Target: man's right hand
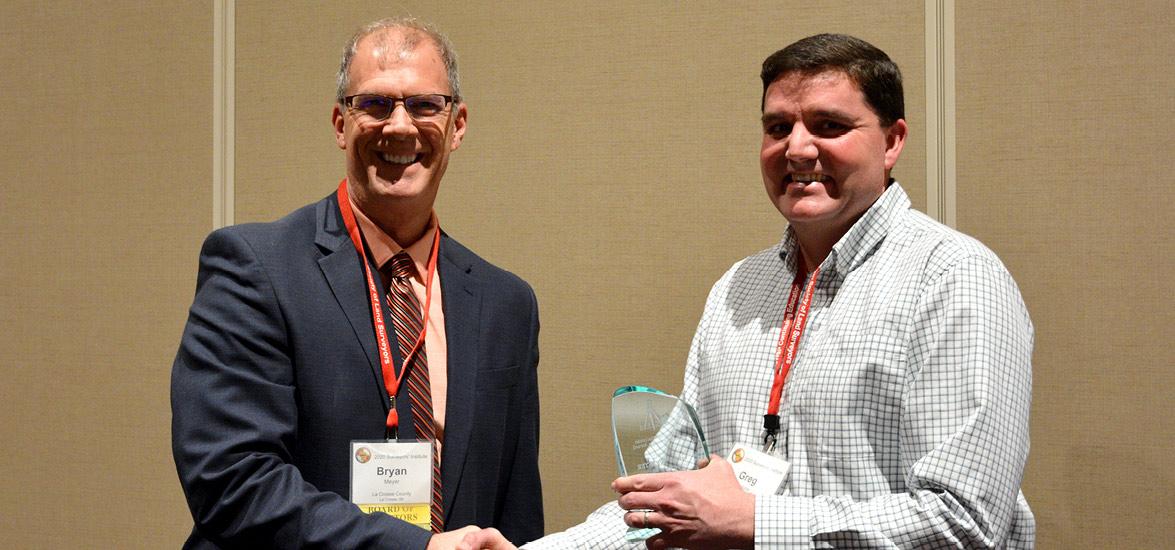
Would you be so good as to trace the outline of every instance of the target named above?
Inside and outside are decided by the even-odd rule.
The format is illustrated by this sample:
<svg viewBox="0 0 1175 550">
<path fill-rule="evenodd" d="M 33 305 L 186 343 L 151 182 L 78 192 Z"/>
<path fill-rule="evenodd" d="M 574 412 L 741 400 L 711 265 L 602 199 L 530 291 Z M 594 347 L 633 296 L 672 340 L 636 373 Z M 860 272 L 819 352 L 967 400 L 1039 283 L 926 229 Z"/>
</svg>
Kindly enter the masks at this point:
<svg viewBox="0 0 1175 550">
<path fill-rule="evenodd" d="M 435 534 L 430 538 L 427 546 L 427 550 L 451 550 L 458 547 L 466 535 L 477 532 L 481 529 L 476 526 L 467 526 L 456 530 Z"/>
<path fill-rule="evenodd" d="M 466 534 L 456 548 L 460 550 L 516 550 L 516 547 L 511 543 L 495 528 L 488 528 Z"/>
</svg>

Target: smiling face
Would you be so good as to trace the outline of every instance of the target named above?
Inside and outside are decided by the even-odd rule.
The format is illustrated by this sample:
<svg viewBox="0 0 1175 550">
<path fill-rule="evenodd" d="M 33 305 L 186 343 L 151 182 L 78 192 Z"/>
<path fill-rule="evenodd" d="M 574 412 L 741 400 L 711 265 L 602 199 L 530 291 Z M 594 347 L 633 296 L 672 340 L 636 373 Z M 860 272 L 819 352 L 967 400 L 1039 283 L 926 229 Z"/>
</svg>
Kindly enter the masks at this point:
<svg viewBox="0 0 1175 550">
<path fill-rule="evenodd" d="M 376 120 L 363 112 L 336 104 L 332 116 L 338 146 L 345 151 L 347 177 L 352 200 L 365 214 L 391 234 L 390 226 L 422 227 L 427 221 L 451 152 L 459 147 L 465 131 L 467 114 L 465 104 L 453 103 L 436 117 L 413 119 L 399 101 L 390 116 L 383 120 Z M 404 49 L 398 35 L 406 30 L 385 30 L 365 37 L 359 42 L 350 68 L 347 95 L 376 94 L 397 98 L 423 94 L 452 94 L 446 71 L 435 44 L 428 38 L 420 39 L 415 47 Z"/>
<path fill-rule="evenodd" d="M 827 71 L 815 74 L 786 73 L 769 85 L 765 93 L 763 115 L 763 137 L 760 160 L 766 190 L 773 203 L 801 237 L 818 235 L 824 240 L 837 241 L 884 191 L 889 173 L 899 157 L 907 131 L 905 121 L 900 119 L 884 128 L 856 84 L 842 71 Z"/>
</svg>

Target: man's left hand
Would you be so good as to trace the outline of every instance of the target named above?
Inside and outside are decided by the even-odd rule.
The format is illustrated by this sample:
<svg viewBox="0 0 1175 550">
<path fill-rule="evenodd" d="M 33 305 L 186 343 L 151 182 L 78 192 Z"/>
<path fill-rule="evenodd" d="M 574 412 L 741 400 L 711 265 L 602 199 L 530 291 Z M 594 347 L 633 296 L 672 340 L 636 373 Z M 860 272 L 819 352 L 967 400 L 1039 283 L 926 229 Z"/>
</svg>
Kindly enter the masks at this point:
<svg viewBox="0 0 1175 550">
<path fill-rule="evenodd" d="M 634 475 L 616 479 L 612 484 L 612 489 L 620 493 L 619 504 L 626 512 L 624 518 L 626 524 L 633 527 L 656 527 L 663 531 L 645 542 L 648 548 L 657 550 L 670 547 L 691 548 L 752 548 L 754 536 L 754 496 L 742 490 L 729 463 L 715 454 L 707 466 L 698 470 L 679 472 Z"/>
</svg>

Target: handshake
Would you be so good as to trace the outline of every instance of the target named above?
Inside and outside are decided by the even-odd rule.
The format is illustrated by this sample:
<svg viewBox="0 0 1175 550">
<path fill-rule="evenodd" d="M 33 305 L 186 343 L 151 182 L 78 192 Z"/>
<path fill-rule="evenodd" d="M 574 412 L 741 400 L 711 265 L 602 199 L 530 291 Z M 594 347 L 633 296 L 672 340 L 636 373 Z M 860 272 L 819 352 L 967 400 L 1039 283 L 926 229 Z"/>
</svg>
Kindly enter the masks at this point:
<svg viewBox="0 0 1175 550">
<path fill-rule="evenodd" d="M 497 529 L 491 528 L 482 529 L 476 526 L 468 526 L 455 530 L 437 534 L 429 540 L 428 550 L 473 549 L 515 549 L 516 547 L 501 535 Z"/>
</svg>

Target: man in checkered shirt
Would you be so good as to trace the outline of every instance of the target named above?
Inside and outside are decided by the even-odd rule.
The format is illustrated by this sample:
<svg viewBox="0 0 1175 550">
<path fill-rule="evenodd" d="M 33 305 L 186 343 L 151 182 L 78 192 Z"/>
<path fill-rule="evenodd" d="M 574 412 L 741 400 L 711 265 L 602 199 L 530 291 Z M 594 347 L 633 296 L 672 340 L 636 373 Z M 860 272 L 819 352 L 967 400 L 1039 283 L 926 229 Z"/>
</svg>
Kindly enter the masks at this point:
<svg viewBox="0 0 1175 550">
<path fill-rule="evenodd" d="M 803 39 L 768 57 L 763 66 L 761 167 L 768 196 L 790 224 L 781 243 L 735 264 L 713 287 L 689 354 L 682 399 L 694 404 L 713 449 L 724 456 L 735 445 L 759 447 L 765 436 L 764 415 L 785 339 L 781 334 L 792 286 L 815 280 L 800 347 L 783 385 L 775 456 L 790 463 L 790 474 L 775 494 L 755 495 L 742 491 L 729 462 L 715 456 L 706 467 L 694 471 L 629 476 L 612 482 L 621 498 L 598 509 L 582 524 L 531 543 L 534 548 L 621 548 L 627 526 L 660 528 L 663 532 L 647 541 L 649 548 L 1032 548 L 1036 524 L 1019 488 L 1029 448 L 1028 422 L 1031 394 L 1032 326 L 1016 285 L 998 258 L 980 243 L 912 210 L 904 189 L 889 177 L 907 137 L 900 72 L 884 52 L 861 40 L 843 35 L 819 35 Z M 466 536 L 467 548 L 502 547 L 493 530 Z"/>
</svg>

